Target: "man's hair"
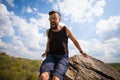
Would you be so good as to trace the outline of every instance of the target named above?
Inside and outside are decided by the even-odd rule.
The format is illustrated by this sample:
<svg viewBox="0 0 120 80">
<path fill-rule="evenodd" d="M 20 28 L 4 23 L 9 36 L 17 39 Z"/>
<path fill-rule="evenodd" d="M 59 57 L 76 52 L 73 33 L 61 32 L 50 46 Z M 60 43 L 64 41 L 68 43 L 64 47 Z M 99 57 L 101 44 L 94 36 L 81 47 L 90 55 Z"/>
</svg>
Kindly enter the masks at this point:
<svg viewBox="0 0 120 80">
<path fill-rule="evenodd" d="M 53 13 L 57 13 L 61 18 L 61 14 L 57 11 L 53 10 L 54 11 L 50 11 L 49 14 L 50 15 L 55 14 Z"/>
</svg>

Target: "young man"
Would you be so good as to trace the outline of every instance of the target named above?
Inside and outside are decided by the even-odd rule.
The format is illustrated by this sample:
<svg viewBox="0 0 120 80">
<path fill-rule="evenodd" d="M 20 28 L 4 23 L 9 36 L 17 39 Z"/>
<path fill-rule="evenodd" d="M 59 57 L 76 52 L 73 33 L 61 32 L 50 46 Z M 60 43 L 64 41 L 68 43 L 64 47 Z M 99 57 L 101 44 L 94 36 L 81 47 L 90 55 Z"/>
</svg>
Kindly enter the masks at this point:
<svg viewBox="0 0 120 80">
<path fill-rule="evenodd" d="M 87 57 L 87 55 L 88 54 L 84 53 L 75 37 L 74 37 L 72 33 L 67 27 L 59 25 L 59 23 L 61 20 L 61 14 L 59 12 L 55 11 L 50 11 L 49 13 L 50 29 L 49 28 L 46 32 L 48 38 L 47 42 L 46 49 L 45 53 L 42 54 L 42 57 L 45 57 L 46 55 L 46 59 L 43 62 L 40 68 L 40 80 L 49 80 L 49 76 L 52 76 L 52 80 L 63 80 L 63 78 L 68 68 L 68 38 L 70 38 L 74 44 L 78 49 L 81 54 L 85 57 Z"/>
</svg>

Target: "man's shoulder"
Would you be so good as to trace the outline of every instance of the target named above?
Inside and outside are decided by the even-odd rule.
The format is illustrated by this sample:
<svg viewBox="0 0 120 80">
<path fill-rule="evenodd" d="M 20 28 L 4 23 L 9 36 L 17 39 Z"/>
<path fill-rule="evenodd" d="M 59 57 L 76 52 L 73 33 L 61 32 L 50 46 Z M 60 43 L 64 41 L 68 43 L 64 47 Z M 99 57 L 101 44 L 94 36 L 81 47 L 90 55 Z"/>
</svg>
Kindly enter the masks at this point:
<svg viewBox="0 0 120 80">
<path fill-rule="evenodd" d="M 71 29 L 67 26 L 63 26 L 67 31 Z"/>
<path fill-rule="evenodd" d="M 63 28 L 68 29 L 68 26 L 65 26 L 64 24 Z"/>
<path fill-rule="evenodd" d="M 50 30 L 50 28 L 46 30 L 46 34 L 48 35 Z"/>
<path fill-rule="evenodd" d="M 50 28 L 45 31 L 47 32 L 51 31 L 50 30 Z"/>
</svg>

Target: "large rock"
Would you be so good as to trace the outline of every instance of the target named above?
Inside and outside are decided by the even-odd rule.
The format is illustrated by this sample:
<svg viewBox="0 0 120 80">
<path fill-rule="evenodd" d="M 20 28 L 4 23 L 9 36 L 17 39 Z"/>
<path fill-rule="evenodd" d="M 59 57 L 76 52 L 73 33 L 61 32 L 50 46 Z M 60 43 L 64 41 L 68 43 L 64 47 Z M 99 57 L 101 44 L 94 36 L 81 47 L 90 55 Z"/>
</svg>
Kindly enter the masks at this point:
<svg viewBox="0 0 120 80">
<path fill-rule="evenodd" d="M 69 68 L 65 76 L 64 80 L 120 80 L 120 73 L 115 70 L 115 69 L 101 61 L 90 56 L 89 56 L 86 58 L 80 55 L 76 55 L 72 57 L 69 59 Z"/>
</svg>

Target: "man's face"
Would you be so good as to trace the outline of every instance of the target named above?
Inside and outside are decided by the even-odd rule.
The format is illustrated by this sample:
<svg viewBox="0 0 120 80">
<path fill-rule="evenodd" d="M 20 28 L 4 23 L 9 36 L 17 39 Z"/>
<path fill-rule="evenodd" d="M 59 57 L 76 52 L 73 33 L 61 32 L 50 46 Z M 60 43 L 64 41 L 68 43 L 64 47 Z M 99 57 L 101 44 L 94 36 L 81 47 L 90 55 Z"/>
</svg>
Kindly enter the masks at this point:
<svg viewBox="0 0 120 80">
<path fill-rule="evenodd" d="M 52 29 L 57 29 L 58 26 L 60 21 L 60 17 L 57 13 L 53 13 L 55 14 L 52 14 L 49 16 L 50 26 Z"/>
</svg>

